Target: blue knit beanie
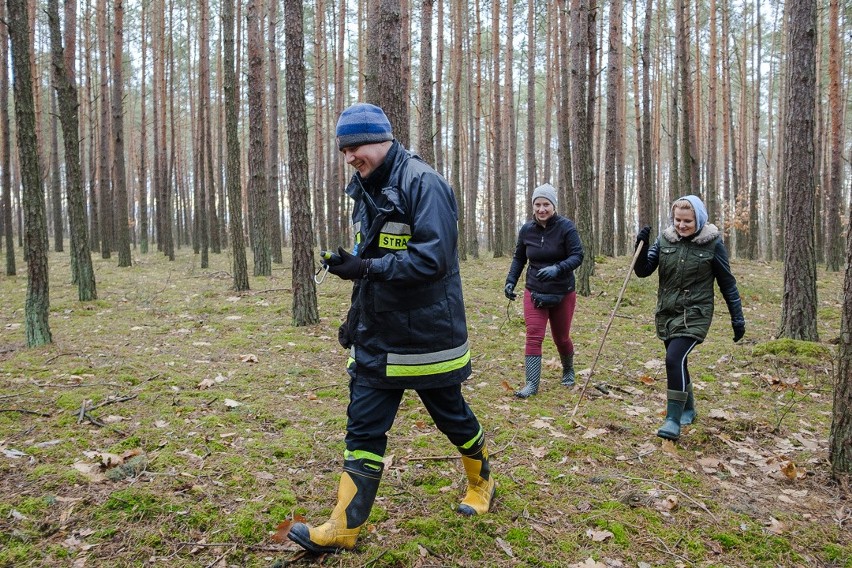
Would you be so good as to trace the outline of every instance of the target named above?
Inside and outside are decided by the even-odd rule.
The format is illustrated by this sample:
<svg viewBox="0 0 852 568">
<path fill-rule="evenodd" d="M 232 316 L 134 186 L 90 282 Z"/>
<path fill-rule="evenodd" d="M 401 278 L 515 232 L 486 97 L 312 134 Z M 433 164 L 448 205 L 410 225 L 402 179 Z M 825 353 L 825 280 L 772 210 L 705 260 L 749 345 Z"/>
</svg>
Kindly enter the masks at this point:
<svg viewBox="0 0 852 568">
<path fill-rule="evenodd" d="M 555 209 L 557 206 L 557 191 L 555 187 L 548 183 L 546 183 L 537 187 L 533 192 L 531 202 L 532 200 L 533 205 L 536 199 L 542 197 L 550 201 Z"/>
<path fill-rule="evenodd" d="M 349 147 L 394 140 L 391 125 L 386 115 L 380 107 L 366 103 L 356 103 L 342 112 L 337 123 L 336 131 L 337 143 L 340 150 Z"/>
</svg>

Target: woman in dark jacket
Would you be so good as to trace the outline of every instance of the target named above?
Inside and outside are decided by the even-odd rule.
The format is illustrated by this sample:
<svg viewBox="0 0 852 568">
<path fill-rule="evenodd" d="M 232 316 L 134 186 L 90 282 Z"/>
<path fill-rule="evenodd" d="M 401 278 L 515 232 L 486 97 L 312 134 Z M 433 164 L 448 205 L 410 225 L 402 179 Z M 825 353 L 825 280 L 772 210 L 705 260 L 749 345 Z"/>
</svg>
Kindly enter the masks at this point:
<svg viewBox="0 0 852 568">
<path fill-rule="evenodd" d="M 514 257 L 507 276 L 504 292 L 508 299 L 515 300 L 517 294 L 513 291 L 525 266 L 529 261 L 529 267 L 526 273 L 526 292 L 523 299 L 526 330 L 525 357 L 525 386 L 514 394 L 520 398 L 526 398 L 537 393 L 541 374 L 542 346 L 548 321 L 550 321 L 551 333 L 561 359 L 563 370 L 561 383 L 569 387 L 574 385 L 575 377 L 573 366 L 574 348 L 570 335 L 570 330 L 576 303 L 574 270 L 579 267 L 583 259 L 583 249 L 579 235 L 572 221 L 556 213 L 557 199 L 556 189 L 551 184 L 544 184 L 535 189 L 532 196 L 534 218 L 522 226 L 519 232 Z"/>
<path fill-rule="evenodd" d="M 642 243 L 642 250 L 634 268 L 635 275 L 646 278 L 659 267 L 658 299 L 655 320 L 657 335 L 664 343 L 666 348 L 667 398 L 667 415 L 664 423 L 657 433 L 660 438 L 678 440 L 682 425 L 692 424 L 696 416 L 693 388 L 687 364 L 687 357 L 694 347 L 705 339 L 712 320 L 714 309 L 714 281 L 718 283 L 730 313 L 734 342 L 738 342 L 745 334 L 745 323 L 735 277 L 731 272 L 727 253 L 718 228 L 707 221 L 707 213 L 703 202 L 692 194 L 674 201 L 670 210 L 670 224 L 649 249 L 650 226 L 643 228 L 637 236 L 637 246 Z"/>
</svg>

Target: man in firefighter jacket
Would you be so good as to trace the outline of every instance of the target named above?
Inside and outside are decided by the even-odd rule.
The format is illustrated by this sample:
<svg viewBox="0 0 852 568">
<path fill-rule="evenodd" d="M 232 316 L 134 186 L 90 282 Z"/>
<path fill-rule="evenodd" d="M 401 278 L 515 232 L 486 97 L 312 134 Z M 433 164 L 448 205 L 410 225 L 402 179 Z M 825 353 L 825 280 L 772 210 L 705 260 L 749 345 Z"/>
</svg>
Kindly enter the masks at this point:
<svg viewBox="0 0 852 568">
<path fill-rule="evenodd" d="M 345 191 L 354 201 L 352 218 L 355 244 L 351 254 L 341 247 L 336 254 L 322 256 L 330 273 L 354 282 L 351 307 L 338 335 L 342 345 L 351 350 L 346 369 L 351 377 L 345 452 L 336 505 L 328 522 L 316 527 L 296 522 L 289 531 L 289 538 L 314 553 L 354 548 L 360 529 L 367 521 L 381 479 L 388 432 L 393 423 L 405 388 L 415 390 L 438 428 L 460 452 L 467 478 L 467 492 L 457 509 L 463 516 L 487 513 L 497 487 L 490 471 L 483 430 L 462 395 L 461 384 L 472 373 L 458 257 L 458 213 L 453 191 L 441 175 L 394 139 L 390 123 L 382 108 L 360 102 L 342 112 L 336 128 L 337 144 L 345 159 L 356 171 Z"/>
</svg>

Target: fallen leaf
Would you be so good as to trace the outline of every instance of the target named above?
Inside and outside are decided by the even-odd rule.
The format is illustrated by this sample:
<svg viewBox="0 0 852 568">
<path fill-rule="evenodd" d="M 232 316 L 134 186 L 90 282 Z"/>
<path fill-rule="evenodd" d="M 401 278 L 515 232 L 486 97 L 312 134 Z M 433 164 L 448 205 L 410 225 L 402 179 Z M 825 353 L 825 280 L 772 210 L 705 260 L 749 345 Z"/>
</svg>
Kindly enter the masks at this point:
<svg viewBox="0 0 852 568">
<path fill-rule="evenodd" d="M 294 523 L 302 523 L 306 521 L 306 518 L 297 514 L 291 519 L 286 519 L 279 523 L 280 524 L 276 527 L 276 531 L 270 538 L 273 542 L 280 543 L 286 542 L 289 540 L 287 535 L 291 527 Z"/>
<path fill-rule="evenodd" d="M 719 409 L 711 409 L 708 415 L 711 418 L 727 421 L 731 420 L 731 415 L 726 411 Z"/>
<path fill-rule="evenodd" d="M 598 437 L 610 432 L 604 428 L 599 428 L 597 429 L 589 429 L 583 434 L 582 438 L 586 439 L 590 439 Z"/>
<path fill-rule="evenodd" d="M 198 383 L 197 388 L 201 390 L 204 390 L 209 388 L 213 386 L 215 386 L 216 382 L 215 380 L 208 378 L 207 378 Z"/>
<path fill-rule="evenodd" d="M 602 542 L 614 536 L 614 534 L 607 530 L 602 530 L 588 529 L 585 534 L 594 542 Z"/>
<path fill-rule="evenodd" d="M 677 496 L 673 495 L 668 495 L 663 499 L 656 501 L 654 504 L 655 509 L 664 512 L 670 512 L 675 510 L 679 506 L 679 502 Z"/>
<path fill-rule="evenodd" d="M 106 481 L 106 478 L 101 471 L 101 466 L 97 463 L 79 461 L 72 464 L 72 468 L 80 473 L 91 482 L 97 483 Z"/>
<path fill-rule="evenodd" d="M 511 558 L 514 558 L 514 556 L 511 545 L 503 539 L 497 536 L 496 541 L 497 543 L 505 553 L 505 554 Z"/>
<path fill-rule="evenodd" d="M 677 456 L 678 454 L 677 449 L 675 443 L 671 440 L 663 439 L 661 445 L 661 450 L 666 453 L 672 455 Z"/>
<path fill-rule="evenodd" d="M 240 356 L 242 362 L 247 363 L 258 363 L 258 357 L 254 354 L 245 354 Z"/>
<path fill-rule="evenodd" d="M 582 562 L 570 565 L 570 568 L 608 568 L 606 564 L 595 561 L 593 558 L 589 557 L 589 558 Z"/>
<path fill-rule="evenodd" d="M 546 455 L 547 451 L 547 447 L 541 446 L 543 447 L 532 447 L 530 448 L 530 452 L 534 457 L 538 458 L 542 458 Z"/>
<path fill-rule="evenodd" d="M 721 463 L 719 459 L 713 458 L 701 458 L 697 461 L 701 467 L 703 472 L 709 474 L 718 472 Z"/>
<path fill-rule="evenodd" d="M 243 405 L 239 402 L 232 399 L 225 398 L 224 402 L 225 406 L 229 407 L 230 408 L 235 408 Z"/>
<path fill-rule="evenodd" d="M 773 534 L 780 535 L 786 532 L 787 528 L 783 523 L 771 516 L 769 522 L 767 526 L 767 530 Z"/>
<path fill-rule="evenodd" d="M 640 382 L 646 385 L 653 385 L 656 381 L 651 377 L 647 375 L 643 375 L 640 379 L 639 378 Z"/>
</svg>

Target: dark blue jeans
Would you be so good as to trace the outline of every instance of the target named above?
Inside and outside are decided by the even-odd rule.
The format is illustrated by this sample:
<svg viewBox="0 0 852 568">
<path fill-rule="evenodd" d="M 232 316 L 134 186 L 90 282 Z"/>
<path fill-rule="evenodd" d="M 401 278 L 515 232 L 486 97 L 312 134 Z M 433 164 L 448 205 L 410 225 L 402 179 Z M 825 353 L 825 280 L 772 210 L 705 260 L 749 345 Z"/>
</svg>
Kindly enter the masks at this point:
<svg viewBox="0 0 852 568">
<path fill-rule="evenodd" d="M 387 446 L 387 433 L 392 426 L 405 389 L 379 389 L 363 386 L 350 380 L 350 400 L 347 411 L 348 420 L 347 424 L 346 449 L 350 452 L 368 452 L 383 457 Z M 480 433 L 480 424 L 463 397 L 460 384 L 443 388 L 415 390 L 432 418 L 436 426 L 449 440 L 454 446 L 464 446 Z"/>
</svg>

